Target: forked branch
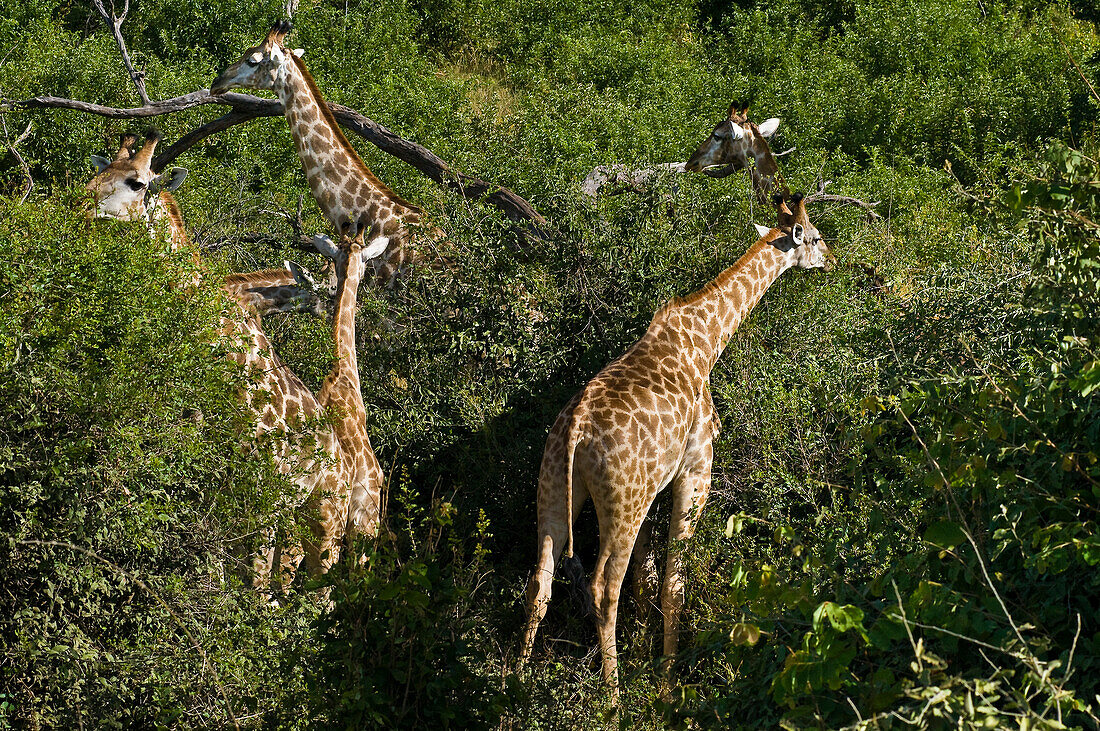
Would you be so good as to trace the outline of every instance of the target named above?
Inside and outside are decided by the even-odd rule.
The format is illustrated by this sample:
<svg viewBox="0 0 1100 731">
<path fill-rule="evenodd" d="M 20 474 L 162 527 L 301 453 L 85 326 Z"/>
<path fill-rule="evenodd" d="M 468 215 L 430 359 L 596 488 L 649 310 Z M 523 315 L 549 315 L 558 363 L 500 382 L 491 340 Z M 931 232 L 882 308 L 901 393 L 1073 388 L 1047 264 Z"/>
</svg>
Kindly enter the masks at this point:
<svg viewBox="0 0 1100 731">
<path fill-rule="evenodd" d="M 875 211 L 874 208 L 882 202 L 880 201 L 867 202 L 853 197 L 830 194 L 825 193 L 825 188 L 834 181 L 819 181 L 819 188 L 817 192 L 805 197 L 805 203 L 809 204 L 820 201 L 829 202 L 833 202 L 857 206 L 863 208 L 867 213 L 869 220 L 881 220 L 882 216 Z"/>
<path fill-rule="evenodd" d="M 24 203 L 33 189 L 34 183 L 29 166 L 17 149 L 18 145 L 28 138 L 32 130 L 32 123 L 28 122 L 26 127 L 22 134 L 14 141 L 10 141 L 8 130 L 6 124 L 6 120 L 0 115 L 0 124 L 2 124 L 6 144 L 8 149 L 19 165 L 23 172 L 24 179 L 23 186 L 23 194 L 20 200 L 20 204 Z"/>
<path fill-rule="evenodd" d="M 124 5 L 121 15 L 116 16 L 114 0 L 110 0 L 111 8 L 110 13 L 106 9 L 102 0 L 92 0 L 92 4 L 112 33 L 120 52 L 123 63 L 133 82 L 143 103 L 148 105 L 150 100 L 145 87 L 144 72 L 137 71 L 133 65 L 120 29 L 122 24 L 125 20 L 129 10 L 129 0 L 124 0 Z"/>
</svg>

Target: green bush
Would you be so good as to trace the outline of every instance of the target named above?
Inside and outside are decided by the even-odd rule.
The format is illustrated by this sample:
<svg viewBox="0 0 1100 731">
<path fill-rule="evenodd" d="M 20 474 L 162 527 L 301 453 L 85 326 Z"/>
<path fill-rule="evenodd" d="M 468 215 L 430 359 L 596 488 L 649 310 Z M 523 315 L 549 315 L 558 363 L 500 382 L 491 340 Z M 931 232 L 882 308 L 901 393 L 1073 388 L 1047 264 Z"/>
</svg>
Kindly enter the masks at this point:
<svg viewBox="0 0 1100 731">
<path fill-rule="evenodd" d="M 447 267 L 420 271 L 392 290 L 361 292 L 359 358 L 372 442 L 395 486 L 385 539 L 365 547 L 367 566 L 344 566 L 274 609 L 231 578 L 241 547 L 258 526 L 277 523 L 281 490 L 265 450 L 242 450 L 238 383 L 213 332 L 222 306 L 214 281 L 196 291 L 178 288 L 180 262 L 155 249 L 141 232 L 87 224 L 68 210 L 68 189 L 87 180 L 87 153 L 111 153 L 119 131 L 146 125 L 64 111 L 4 112 L 8 140 L 33 123 L 21 148 L 37 187 L 25 206 L 0 198 L 0 580 L 0 726 L 227 726 L 292 726 L 403 725 L 566 727 L 837 727 L 847 725 L 1096 725 L 1095 526 L 1096 118 L 1100 44 L 1094 9 L 1080 0 L 660 3 L 391 1 L 371 5 L 301 2 L 292 37 L 328 99 L 356 108 L 470 173 L 512 187 L 550 218 L 551 238 L 529 241 L 491 208 L 459 197 L 361 141 L 352 141 L 378 175 L 448 232 Z M 658 703 L 660 627 L 627 601 L 619 623 L 624 705 L 615 716 L 598 681 L 594 631 L 563 598 L 553 601 L 526 675 L 512 675 L 524 586 L 534 557 L 535 489 L 545 433 L 568 396 L 638 337 L 664 300 L 693 291 L 737 259 L 773 215 L 750 195 L 744 177 L 667 176 L 642 193 L 585 198 L 576 186 L 597 164 L 682 161 L 736 98 L 783 122 L 773 144 L 790 185 L 877 200 L 881 222 L 848 205 L 817 202 L 810 214 L 842 261 L 834 272 L 784 274 L 735 337 L 710 378 L 721 420 L 711 501 L 691 545 L 678 687 Z M 192 172 L 178 196 L 190 229 L 216 272 L 279 265 L 287 255 L 250 235 L 291 236 L 282 211 L 301 209 L 307 233 L 326 231 L 281 118 L 239 125 L 193 148 L 178 161 Z M 0 0 L 0 95 L 13 99 L 48 93 L 121 106 L 138 103 L 112 39 L 88 5 Z M 141 0 L 122 29 L 155 98 L 195 91 L 260 37 L 283 5 Z M 315 388 L 331 367 L 327 323 L 282 315 L 264 321 L 282 356 Z M 210 105 L 153 120 L 172 141 L 224 111 Z M 577 523 L 577 553 L 591 569 L 596 520 L 588 508 Z M 0 159 L 0 193 L 21 192 L 22 169 L 9 154 Z M 654 524 L 667 526 L 668 504 L 659 499 Z"/>
<path fill-rule="evenodd" d="M 6 705 L 0 720 L 34 727 L 204 725 L 218 722 L 257 705 L 278 666 L 282 644 L 302 621 L 294 611 L 272 615 L 259 597 L 243 591 L 233 575 L 243 537 L 255 532 L 288 486 L 277 477 L 269 455 L 240 449 L 252 422 L 235 397 L 241 382 L 214 331 L 223 303 L 213 282 L 198 289 L 179 286 L 191 264 L 188 256 L 170 256 L 141 229 L 89 222 L 60 204 L 17 205 L 0 200 L 0 286 L 4 289 L 0 336 L 0 512 L 0 574 L 7 589 L 0 600 L 1 686 Z M 241 631 L 255 622 L 258 632 Z"/>
</svg>

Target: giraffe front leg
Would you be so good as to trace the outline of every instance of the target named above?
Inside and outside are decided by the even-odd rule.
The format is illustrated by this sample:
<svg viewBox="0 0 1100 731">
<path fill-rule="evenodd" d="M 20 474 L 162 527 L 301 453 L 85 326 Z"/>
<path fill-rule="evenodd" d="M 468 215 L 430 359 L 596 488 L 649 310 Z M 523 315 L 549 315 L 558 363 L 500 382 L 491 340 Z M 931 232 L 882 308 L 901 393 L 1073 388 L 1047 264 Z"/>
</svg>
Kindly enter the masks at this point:
<svg viewBox="0 0 1100 731">
<path fill-rule="evenodd" d="M 664 622 L 664 653 L 663 668 L 667 676 L 678 649 L 679 622 L 684 601 L 684 591 L 682 575 L 682 556 L 685 544 L 693 536 L 697 522 L 703 511 L 710 489 L 713 458 L 713 437 L 721 426 L 708 386 L 704 385 L 697 403 L 695 420 L 689 434 L 682 471 L 672 482 L 672 513 L 664 583 L 661 599 Z"/>
<path fill-rule="evenodd" d="M 326 573 L 339 560 L 341 543 L 344 537 L 347 522 L 349 493 L 348 489 L 341 489 L 334 478 L 326 483 L 327 488 L 322 495 L 310 501 L 306 507 L 311 538 L 304 542 L 305 567 L 312 578 Z"/>
</svg>

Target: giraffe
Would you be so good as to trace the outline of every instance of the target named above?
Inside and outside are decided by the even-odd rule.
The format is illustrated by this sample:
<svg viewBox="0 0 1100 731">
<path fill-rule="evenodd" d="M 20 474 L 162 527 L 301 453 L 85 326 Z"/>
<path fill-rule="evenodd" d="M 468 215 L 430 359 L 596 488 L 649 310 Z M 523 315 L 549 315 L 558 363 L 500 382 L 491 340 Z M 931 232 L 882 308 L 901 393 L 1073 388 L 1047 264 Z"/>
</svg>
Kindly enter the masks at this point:
<svg viewBox="0 0 1100 731">
<path fill-rule="evenodd" d="M 396 194 L 370 171 L 342 132 L 310 73 L 301 59 L 303 49 L 287 50 L 282 41 L 293 28 L 288 21 L 279 21 L 273 25 L 259 45 L 247 49 L 239 60 L 227 67 L 211 84 L 210 93 L 216 95 L 237 88 L 273 90 L 280 100 L 312 194 L 339 238 L 355 239 L 361 235 L 365 243 L 361 254 L 373 263 L 376 283 L 390 284 L 403 266 L 420 261 L 420 256 L 412 246 L 414 237 L 409 227 L 421 223 L 422 211 Z M 443 232 L 434 228 L 424 233 L 426 242 L 440 238 Z M 331 257 L 334 248 L 329 244 L 325 253 Z"/>
<path fill-rule="evenodd" d="M 721 427 L 709 389 L 709 374 L 736 329 L 779 275 L 790 267 L 830 269 L 835 259 L 807 217 L 801 194 L 790 197 L 793 211 L 777 193 L 778 227 L 765 232 L 737 262 L 695 293 L 666 303 L 654 316 L 645 334 L 624 354 L 603 368 L 561 411 L 548 436 L 538 482 L 538 562 L 527 589 L 527 619 L 520 655 L 520 666 L 531 655 L 536 631 L 547 610 L 555 568 L 564 549 L 563 572 L 581 573 L 573 554 L 573 523 L 588 497 L 593 498 L 599 526 L 600 546 L 590 586 L 602 660 L 602 678 L 610 685 L 613 701 L 618 701 L 616 628 L 619 594 L 632 553 L 636 562 L 645 562 L 644 549 L 636 540 L 656 495 L 671 485 L 672 515 L 664 581 L 660 599 L 664 620 L 665 669 L 677 650 L 679 619 L 684 599 L 681 566 L 683 542 L 691 538 L 711 486 L 712 439 Z"/>
<path fill-rule="evenodd" d="M 261 579 L 285 587 L 303 558 L 308 572 L 317 576 L 338 559 L 340 542 L 348 534 L 373 533 L 379 510 L 370 493 L 355 494 L 355 470 L 364 457 L 344 455 L 336 427 L 325 422 L 322 402 L 275 353 L 262 327 L 261 315 L 277 311 L 305 310 L 320 311 L 315 296 L 299 287 L 308 277 L 289 262 L 285 268 L 229 275 L 222 286 L 231 306 L 218 327 L 218 335 L 235 346 L 228 356 L 255 379 L 239 396 L 255 415 L 255 438 L 275 431 L 287 437 L 277 442 L 274 455 L 279 472 L 291 478 L 298 490 L 295 500 L 311 531 L 301 546 L 268 546 L 252 560 L 254 574 Z M 92 161 L 98 172 L 86 187 L 94 200 L 94 217 L 146 223 L 153 239 L 164 238 L 173 252 L 190 251 L 194 270 L 189 284 L 196 285 L 202 280 L 202 261 L 190 243 L 179 208 L 169 191 L 179 186 L 188 172 L 180 167 L 156 176 L 149 166 L 160 134 L 152 130 L 136 154 L 129 149 L 136 143 L 135 135 L 124 134 L 114 161 L 93 154 Z M 342 373 L 343 367 L 337 362 L 331 373 Z"/>
<path fill-rule="evenodd" d="M 748 107 L 739 108 L 736 102 L 729 107 L 727 118 L 717 124 L 709 137 L 698 146 L 685 165 L 687 171 L 699 172 L 708 167 L 728 164 L 734 171 L 749 168 L 753 188 L 760 202 L 764 203 L 776 188 L 780 176 L 776 162 L 767 140 L 776 132 L 780 123 L 779 118 L 769 118 L 758 126 L 748 119 Z"/>
</svg>

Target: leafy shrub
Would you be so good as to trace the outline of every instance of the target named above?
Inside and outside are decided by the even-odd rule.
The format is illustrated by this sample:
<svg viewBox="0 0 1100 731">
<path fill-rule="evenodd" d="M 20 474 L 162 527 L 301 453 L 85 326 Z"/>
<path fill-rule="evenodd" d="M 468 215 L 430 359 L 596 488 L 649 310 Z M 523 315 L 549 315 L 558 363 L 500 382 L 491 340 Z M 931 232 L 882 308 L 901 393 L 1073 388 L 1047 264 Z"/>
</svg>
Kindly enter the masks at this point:
<svg viewBox="0 0 1100 731">
<path fill-rule="evenodd" d="M 296 623 L 294 612 L 272 619 L 259 597 L 243 591 L 232 575 L 240 538 L 262 526 L 286 484 L 277 478 L 270 457 L 240 449 L 240 433 L 251 423 L 235 396 L 240 384 L 214 331 L 223 302 L 212 284 L 196 289 L 179 287 L 190 258 L 166 256 L 141 228 L 88 223 L 83 215 L 56 204 L 18 206 L 3 200 L 0 215 L 0 285 L 4 289 L 0 337 L 0 531 L 0 576 L 8 589 L 0 600 L 0 632 L 5 650 L 0 663 L 0 691 L 7 705 L 3 717 L 17 724 L 52 727 L 210 724 L 222 721 L 257 701 L 279 662 L 277 644 Z M 241 627 L 259 621 L 258 633 L 241 633 Z"/>
</svg>

